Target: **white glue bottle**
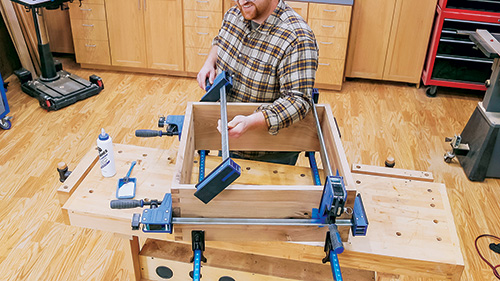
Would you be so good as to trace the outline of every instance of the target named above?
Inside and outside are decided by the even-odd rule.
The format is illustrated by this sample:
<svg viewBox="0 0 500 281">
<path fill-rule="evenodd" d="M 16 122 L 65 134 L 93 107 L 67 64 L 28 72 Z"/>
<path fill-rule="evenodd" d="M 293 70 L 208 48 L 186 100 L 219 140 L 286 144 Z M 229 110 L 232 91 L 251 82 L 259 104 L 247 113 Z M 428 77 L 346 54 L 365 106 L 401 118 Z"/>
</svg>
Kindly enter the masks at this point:
<svg viewBox="0 0 500 281">
<path fill-rule="evenodd" d="M 97 148 L 99 155 L 99 159 L 102 175 L 105 177 L 111 177 L 116 174 L 116 170 L 114 158 L 113 146 L 111 137 L 105 132 L 104 128 L 102 128 L 101 133 L 97 140 Z"/>
</svg>

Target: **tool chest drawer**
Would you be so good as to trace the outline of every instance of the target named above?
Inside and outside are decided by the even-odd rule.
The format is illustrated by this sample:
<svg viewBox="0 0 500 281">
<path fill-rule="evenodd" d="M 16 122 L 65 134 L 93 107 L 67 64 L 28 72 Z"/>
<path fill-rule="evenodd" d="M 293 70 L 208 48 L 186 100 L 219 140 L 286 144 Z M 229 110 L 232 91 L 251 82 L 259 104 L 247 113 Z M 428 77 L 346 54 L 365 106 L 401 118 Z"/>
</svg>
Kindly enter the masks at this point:
<svg viewBox="0 0 500 281">
<path fill-rule="evenodd" d="M 490 0 L 439 0 L 439 6 L 443 8 L 450 9 L 463 10 L 467 10 L 481 12 L 500 12 L 500 1 Z"/>
<path fill-rule="evenodd" d="M 309 8 L 308 19 L 324 19 L 340 21 L 345 21 L 350 22 L 351 15 L 351 11 L 352 7 L 345 5 L 322 4 L 314 3 L 309 3 Z"/>
<path fill-rule="evenodd" d="M 102 20 L 106 20 L 106 15 L 105 8 L 103 4 L 99 4 L 87 3 L 84 1 L 82 1 L 81 7 L 78 1 L 74 2 L 69 4 L 69 11 L 71 19 L 86 19 L 88 20 L 93 19 Z"/>
<path fill-rule="evenodd" d="M 221 12 L 222 10 L 222 2 L 219 0 L 184 0 L 184 9 L 187 10 L 208 11 L 214 11 Z"/>
<path fill-rule="evenodd" d="M 486 29 L 492 33 L 496 33 L 500 32 L 500 24 L 448 18 L 444 18 L 441 35 L 438 46 L 432 74 L 432 79 L 442 79 L 469 82 L 483 83 L 490 77 L 493 60 L 486 58 L 484 54 L 476 48 L 474 43 L 470 40 L 468 34 L 459 34 L 464 31 L 474 31 L 477 29 Z"/>
<path fill-rule="evenodd" d="M 485 81 L 490 78 L 493 60 L 486 57 L 469 38 L 468 32 L 474 32 L 478 29 L 484 29 L 492 33 L 500 33 L 500 1 L 482 0 L 439 0 L 437 8 L 433 34 L 429 47 L 425 69 L 422 74 L 422 80 L 427 87 L 426 92 L 428 96 L 435 96 L 437 92 L 437 86 L 451 87 L 486 91 Z"/>
</svg>

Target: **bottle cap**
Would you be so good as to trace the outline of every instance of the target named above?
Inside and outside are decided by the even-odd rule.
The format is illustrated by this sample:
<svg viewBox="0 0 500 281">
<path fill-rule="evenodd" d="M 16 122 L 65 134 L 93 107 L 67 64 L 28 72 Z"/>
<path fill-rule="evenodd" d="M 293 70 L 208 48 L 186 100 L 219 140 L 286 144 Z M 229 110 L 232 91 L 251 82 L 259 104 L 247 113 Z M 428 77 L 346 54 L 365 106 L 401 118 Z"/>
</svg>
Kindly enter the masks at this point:
<svg viewBox="0 0 500 281">
<path fill-rule="evenodd" d="M 109 139 L 109 135 L 105 132 L 104 128 L 101 129 L 101 134 L 99 136 L 99 140 L 107 140 Z"/>
</svg>

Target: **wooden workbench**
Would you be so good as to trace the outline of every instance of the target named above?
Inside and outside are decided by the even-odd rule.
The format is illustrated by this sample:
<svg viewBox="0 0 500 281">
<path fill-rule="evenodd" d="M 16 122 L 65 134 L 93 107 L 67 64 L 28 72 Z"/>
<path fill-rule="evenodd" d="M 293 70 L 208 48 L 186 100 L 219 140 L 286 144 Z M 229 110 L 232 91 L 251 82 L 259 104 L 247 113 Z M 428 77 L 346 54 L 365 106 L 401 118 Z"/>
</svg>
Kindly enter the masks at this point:
<svg viewBox="0 0 500 281">
<path fill-rule="evenodd" d="M 190 233 L 193 228 L 206 230 L 208 264 L 203 266 L 204 280 L 215 280 L 221 276 L 231 276 L 239 280 L 328 280 L 332 276 L 328 265 L 321 264 L 326 229 L 317 227 L 280 227 L 174 226 L 174 234 L 149 234 L 131 230 L 131 214 L 143 212 L 139 209 L 111 210 L 108 203 L 114 199 L 118 179 L 125 175 L 132 161 L 138 161 L 132 176 L 137 178 L 136 198 L 162 199 L 165 193 L 173 191 L 174 216 L 189 217 L 295 217 L 299 218 L 310 217 L 312 208 L 317 208 L 323 187 L 313 185 L 309 167 L 288 166 L 241 160 L 237 160 L 244 174 L 207 206 L 195 200 L 192 182 L 196 182 L 197 159 L 194 152 L 199 149 L 218 149 L 211 146 L 200 148 L 196 139 L 205 137 L 196 134 L 196 122 L 207 137 L 213 129 L 203 125 L 211 117 L 196 118 L 196 104 L 194 110 L 186 112 L 186 120 L 179 152 L 120 144 L 115 144 L 116 175 L 110 179 L 102 177 L 97 161 L 97 153 L 92 148 L 62 186 L 57 190 L 68 224 L 116 233 L 130 240 L 130 259 L 137 280 L 144 278 L 160 281 L 155 269 L 162 265 L 180 272 L 192 267 L 186 259 L 189 254 Z M 353 175 L 346 163 L 336 130 L 332 130 L 331 112 L 328 107 L 323 109 L 323 131 L 327 133 L 334 164 L 347 180 L 348 188 L 362 195 L 369 222 L 367 237 L 352 237 L 348 230 L 343 232 L 345 251 L 339 258 L 343 271 L 356 280 L 374 280 L 373 272 L 454 280 L 460 279 L 464 265 L 445 186 L 431 181 L 428 173 L 353 165 Z M 217 157 L 207 157 L 207 169 L 215 167 L 221 160 Z M 266 265 L 258 270 L 250 264 Z M 278 269 L 271 264 L 279 264 L 285 268 Z M 385 280 L 381 275 L 377 275 L 378 280 Z M 222 263 L 217 257 L 226 257 Z M 139 243 L 139 238 L 148 238 Z M 228 108 L 230 119 L 232 110 Z M 190 280 L 184 277 L 178 280 Z"/>
<path fill-rule="evenodd" d="M 340 257 L 341 267 L 415 276 L 423 276 L 443 279 L 458 280 L 463 269 L 463 261 L 444 184 L 396 178 L 353 173 L 359 191 L 362 195 L 370 225 L 366 237 L 349 237 L 349 242 L 344 244 L 346 251 Z M 131 230 L 131 218 L 133 213 L 143 212 L 139 209 L 119 210 L 109 209 L 109 201 L 115 199 L 117 180 L 126 173 L 132 160 L 137 160 L 137 166 L 134 170 L 133 176 L 137 178 L 137 189 L 136 198 L 163 198 L 164 193 L 170 190 L 169 186 L 175 171 L 175 152 L 171 151 L 117 144 L 115 148 L 117 175 L 111 178 L 102 177 L 97 161 L 97 154 L 92 148 L 67 181 L 59 188 L 58 193 L 69 223 L 76 226 L 102 230 L 124 235 L 129 238 L 136 237 L 175 241 L 174 235 L 166 234 L 148 234 Z M 274 241 L 250 242 L 230 242 L 218 241 L 208 242 L 206 247 L 240 253 L 247 253 L 275 259 L 288 259 L 303 262 L 305 266 L 318 265 L 323 257 L 323 242 L 325 230 L 322 230 L 318 243 L 298 244 Z M 243 161 L 242 167 L 249 167 L 255 173 L 250 177 L 241 177 L 245 184 L 250 178 L 258 181 L 264 178 L 285 184 L 292 182 L 312 181 L 309 168 L 266 164 Z M 253 231 L 249 228 L 247 238 L 253 236 L 257 241 L 264 230 Z M 207 165 L 208 169 L 217 163 L 216 159 L 209 158 Z M 131 246 L 139 247 L 137 238 L 131 240 Z M 131 251 L 138 253 L 136 248 Z"/>
</svg>

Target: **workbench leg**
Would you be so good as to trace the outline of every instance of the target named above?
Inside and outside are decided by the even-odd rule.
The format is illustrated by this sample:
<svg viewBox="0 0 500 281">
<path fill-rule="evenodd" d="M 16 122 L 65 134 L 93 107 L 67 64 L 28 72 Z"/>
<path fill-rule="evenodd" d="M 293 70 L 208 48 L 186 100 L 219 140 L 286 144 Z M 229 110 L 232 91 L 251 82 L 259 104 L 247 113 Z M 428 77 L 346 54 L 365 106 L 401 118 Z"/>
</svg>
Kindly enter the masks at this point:
<svg viewBox="0 0 500 281">
<path fill-rule="evenodd" d="M 139 257 L 140 247 L 139 240 L 138 236 L 132 236 L 129 241 L 130 245 L 130 251 L 127 251 L 129 256 L 131 257 L 127 259 L 131 262 L 131 267 L 133 270 L 133 274 L 135 278 L 136 281 L 140 281 L 141 279 L 141 274 Z"/>
</svg>

